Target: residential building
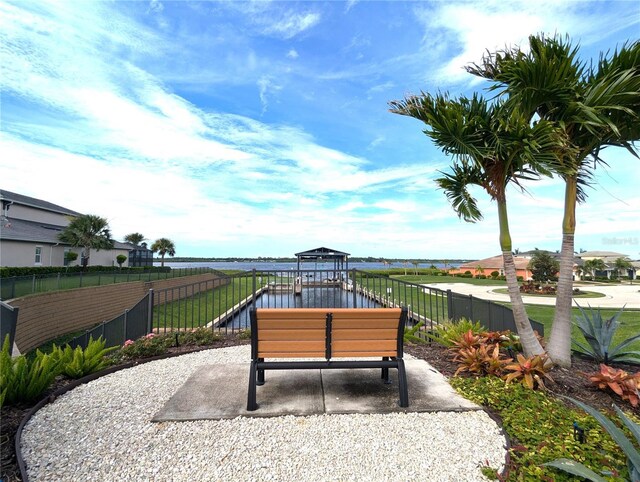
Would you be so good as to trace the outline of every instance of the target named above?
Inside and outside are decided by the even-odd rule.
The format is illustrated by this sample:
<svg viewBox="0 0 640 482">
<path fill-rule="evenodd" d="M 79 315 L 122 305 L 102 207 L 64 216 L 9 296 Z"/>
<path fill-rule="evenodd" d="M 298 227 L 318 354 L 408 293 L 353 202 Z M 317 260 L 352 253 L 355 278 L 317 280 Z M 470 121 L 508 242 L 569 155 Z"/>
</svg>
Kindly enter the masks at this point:
<svg viewBox="0 0 640 482">
<path fill-rule="evenodd" d="M 493 271 L 497 271 L 501 276 L 505 275 L 502 255 L 492 257 L 465 263 L 456 268 L 449 270 L 450 274 L 463 274 L 468 271 L 474 276 L 483 274 L 489 277 Z M 518 255 L 513 255 L 517 276 L 521 276 L 524 280 L 528 280 L 532 279 L 532 272 L 527 268 L 531 258 Z"/>
<path fill-rule="evenodd" d="M 0 189 L 1 210 L 0 215 L 0 267 L 58 266 L 62 267 L 66 265 L 65 253 L 70 250 L 78 254 L 78 260 L 72 264 L 79 264 L 82 248 L 71 246 L 60 241 L 57 236 L 69 223 L 71 219 L 82 214 L 72 210 L 49 202 Z M 144 266 L 142 258 L 152 257 L 151 250 L 116 241 L 112 250 L 90 250 L 89 266 L 116 266 L 116 257 L 122 253 L 128 258 L 122 266 L 129 266 L 130 252 L 135 252 L 136 266 Z M 152 260 L 145 265 L 152 265 Z"/>
<path fill-rule="evenodd" d="M 600 259 L 604 262 L 605 268 L 604 270 L 595 272 L 595 277 L 605 277 L 609 278 L 622 275 L 615 266 L 616 260 L 620 258 L 630 262 L 631 266 L 623 277 L 629 277 L 632 279 L 637 279 L 640 268 L 640 261 L 632 261 L 627 254 L 608 251 L 584 251 L 575 255 L 584 262 L 596 259 Z M 589 275 L 591 273 L 584 273 Z"/>
</svg>

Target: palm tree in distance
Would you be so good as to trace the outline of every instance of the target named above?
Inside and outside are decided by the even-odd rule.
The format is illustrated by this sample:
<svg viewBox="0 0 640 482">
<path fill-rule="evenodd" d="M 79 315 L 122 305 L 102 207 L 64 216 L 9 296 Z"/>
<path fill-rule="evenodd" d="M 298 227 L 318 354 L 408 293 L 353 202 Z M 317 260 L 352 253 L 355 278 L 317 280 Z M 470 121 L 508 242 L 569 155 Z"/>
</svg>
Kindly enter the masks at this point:
<svg viewBox="0 0 640 482">
<path fill-rule="evenodd" d="M 132 244 L 136 246 L 140 245 L 141 242 L 146 239 L 141 233 L 133 233 L 127 234 L 124 238 L 125 242 L 131 243 Z"/>
<path fill-rule="evenodd" d="M 167 254 L 172 257 L 176 254 L 174 242 L 167 238 L 159 238 L 152 244 L 151 249 L 154 252 L 158 252 L 161 257 L 161 266 L 164 267 L 164 258 Z"/>
<path fill-rule="evenodd" d="M 66 226 L 58 236 L 59 240 L 74 247 L 82 247 L 82 251 L 81 264 L 84 269 L 89 265 L 90 252 L 91 248 L 98 251 L 101 249 L 112 249 L 114 245 L 109 229 L 107 220 L 96 215 L 81 215 L 72 219 L 68 226 Z"/>
<path fill-rule="evenodd" d="M 556 162 L 559 131 L 546 122 L 539 122 L 532 125 L 522 116 L 502 102 L 491 104 L 476 94 L 470 99 L 463 97 L 453 101 L 445 94 L 432 95 L 423 93 L 419 96 L 411 96 L 401 101 L 390 102 L 391 112 L 414 117 L 424 122 L 430 129 L 424 132 L 446 153 L 453 155 L 455 160 L 450 173 L 445 173 L 436 182 L 446 195 L 459 217 L 468 222 L 475 222 L 483 219 L 476 200 L 469 192 L 469 186 L 474 185 L 482 187 L 497 205 L 499 224 L 499 240 L 503 258 L 504 268 L 516 326 L 526 355 L 531 356 L 545 353 L 532 328 L 520 294 L 512 251 L 512 245 L 508 222 L 506 191 L 510 183 L 520 186 L 521 181 L 539 178 L 538 172 L 548 174 L 548 165 Z"/>
<path fill-rule="evenodd" d="M 595 166 L 605 163 L 600 156 L 601 150 L 609 146 L 623 147 L 638 158 L 633 142 L 640 138 L 640 41 L 626 44 L 612 54 L 601 55 L 599 62 L 588 67 L 577 59 L 578 49 L 571 46 L 569 39 L 539 35 L 529 37 L 529 53 L 516 48 L 485 55 L 480 65 L 474 64 L 466 69 L 471 73 L 493 81 L 492 89 L 508 95 L 509 100 L 531 120 L 545 119 L 564 129 L 567 145 L 574 148 L 566 151 L 564 172 L 557 172 L 565 183 L 565 202 L 562 226 L 562 240 L 555 315 L 547 348 L 553 362 L 564 367 L 571 366 L 571 317 L 574 257 L 574 239 L 576 224 L 576 205 L 586 200 L 585 188 L 593 179 Z"/>
</svg>

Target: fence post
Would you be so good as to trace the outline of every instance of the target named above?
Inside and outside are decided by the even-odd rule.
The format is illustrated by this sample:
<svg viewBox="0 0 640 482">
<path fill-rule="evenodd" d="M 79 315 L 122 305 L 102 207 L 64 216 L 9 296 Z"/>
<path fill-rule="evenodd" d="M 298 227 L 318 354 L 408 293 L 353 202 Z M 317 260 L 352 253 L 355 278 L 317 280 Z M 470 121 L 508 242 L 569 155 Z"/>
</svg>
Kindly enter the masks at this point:
<svg viewBox="0 0 640 482">
<path fill-rule="evenodd" d="M 101 286 L 101 274 L 102 273 L 98 272 L 98 286 Z"/>
<path fill-rule="evenodd" d="M 255 300 L 256 294 L 256 287 L 257 289 L 256 282 L 256 270 L 254 267 L 252 270 L 252 305 L 254 309 L 256 306 L 256 298 Z"/>
<path fill-rule="evenodd" d="M 129 311 L 128 309 L 124 311 L 124 333 L 123 332 L 124 336 L 123 344 L 128 339 L 127 336 L 127 323 L 128 311 Z"/>
<path fill-rule="evenodd" d="M 446 290 L 447 300 L 447 308 L 448 316 L 447 316 L 451 321 L 455 321 L 455 316 L 453 302 L 453 297 L 451 289 Z"/>
<path fill-rule="evenodd" d="M 15 298 L 16 284 L 17 277 L 13 277 L 12 279 L 12 283 L 11 298 Z"/>
<path fill-rule="evenodd" d="M 36 279 L 36 275 L 34 274 L 32 277 L 32 292 L 30 293 L 34 294 L 36 289 L 35 284 Z"/>
<path fill-rule="evenodd" d="M 82 272 L 81 270 L 80 275 L 79 287 L 82 287 L 83 275 L 83 270 Z"/>
<path fill-rule="evenodd" d="M 473 295 L 469 295 L 470 309 L 469 307 L 470 320 L 469 320 L 472 324 L 474 320 L 473 313 Z"/>
<path fill-rule="evenodd" d="M 353 298 L 353 308 L 357 308 L 357 303 L 356 282 L 356 270 L 354 267 L 352 270 L 352 274 L 353 278 L 352 278 Z M 348 282 L 348 275 L 347 277 L 347 284 Z"/>
<path fill-rule="evenodd" d="M 154 306 L 154 290 L 150 288 L 148 295 L 148 303 L 147 326 L 147 333 L 151 333 L 152 331 L 153 310 Z"/>
<path fill-rule="evenodd" d="M 57 275 L 57 284 L 56 289 L 59 290 L 60 286 L 60 272 L 58 272 Z"/>
</svg>

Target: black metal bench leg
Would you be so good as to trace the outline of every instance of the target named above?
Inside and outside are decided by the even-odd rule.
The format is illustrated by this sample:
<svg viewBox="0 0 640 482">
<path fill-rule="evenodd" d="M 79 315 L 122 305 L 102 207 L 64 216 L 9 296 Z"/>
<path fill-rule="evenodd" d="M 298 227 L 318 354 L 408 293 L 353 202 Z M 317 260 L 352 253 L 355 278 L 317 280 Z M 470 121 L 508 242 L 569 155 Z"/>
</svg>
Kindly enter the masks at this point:
<svg viewBox="0 0 640 482">
<path fill-rule="evenodd" d="M 406 373 L 404 362 L 402 359 L 398 359 L 398 379 L 399 389 L 400 403 L 400 407 L 408 407 L 409 405 L 408 389 Z"/>
<path fill-rule="evenodd" d="M 257 385 L 264 385 L 265 381 L 265 376 L 264 369 L 258 369 L 257 374 Z M 263 362 L 264 360 L 264 358 L 258 358 L 258 362 Z"/>
<path fill-rule="evenodd" d="M 256 377 L 257 371 L 256 366 L 256 362 L 252 361 L 250 365 L 249 381 L 248 388 L 247 411 L 254 411 L 258 408 L 256 401 Z"/>
<path fill-rule="evenodd" d="M 389 372 L 389 368 L 382 368 L 381 371 L 381 377 L 384 381 L 385 384 L 390 384 L 392 383 L 390 379 Z M 382 359 L 383 361 L 387 361 L 391 358 L 387 357 L 383 357 Z"/>
</svg>

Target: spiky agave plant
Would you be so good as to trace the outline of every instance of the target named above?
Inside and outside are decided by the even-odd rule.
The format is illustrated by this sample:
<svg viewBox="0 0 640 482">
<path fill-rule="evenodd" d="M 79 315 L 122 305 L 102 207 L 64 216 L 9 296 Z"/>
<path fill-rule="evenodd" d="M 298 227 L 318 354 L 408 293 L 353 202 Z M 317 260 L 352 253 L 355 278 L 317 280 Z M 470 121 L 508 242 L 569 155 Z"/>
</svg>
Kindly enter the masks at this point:
<svg viewBox="0 0 640 482">
<path fill-rule="evenodd" d="M 588 343 L 588 346 L 573 339 L 573 344 L 577 347 L 580 352 L 589 356 L 601 363 L 608 364 L 612 362 L 623 362 L 636 364 L 640 364 L 640 351 L 628 351 L 624 349 L 635 341 L 640 339 L 640 334 L 635 335 L 623 341 L 616 346 L 612 346 L 612 341 L 615 334 L 621 323 L 619 319 L 624 309 L 624 305 L 614 316 L 604 319 L 599 308 L 595 310 L 589 306 L 589 312 L 586 312 L 583 308 L 578 305 L 581 315 L 577 316 L 575 324 L 581 332 Z"/>
</svg>

